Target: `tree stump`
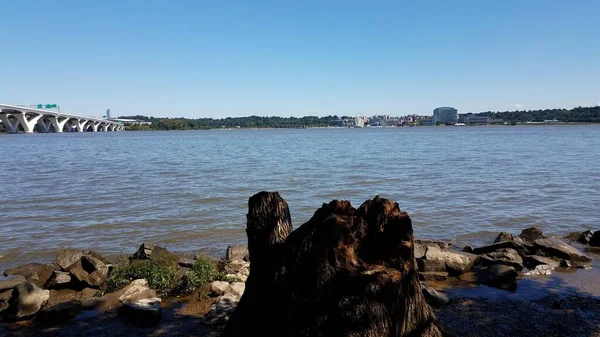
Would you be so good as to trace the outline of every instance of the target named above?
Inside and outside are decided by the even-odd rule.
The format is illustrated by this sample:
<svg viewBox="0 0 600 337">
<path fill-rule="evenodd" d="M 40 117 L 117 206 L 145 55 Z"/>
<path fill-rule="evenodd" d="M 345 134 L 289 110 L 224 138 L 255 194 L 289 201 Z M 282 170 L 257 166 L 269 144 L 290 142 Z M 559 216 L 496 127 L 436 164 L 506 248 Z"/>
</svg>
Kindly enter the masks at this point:
<svg viewBox="0 0 600 337">
<path fill-rule="evenodd" d="M 363 203 L 359 209 L 354 209 L 348 201 L 333 201 L 317 210 L 311 219 L 293 232 L 287 203 L 277 193 L 260 192 L 249 199 L 249 211 L 247 217 L 247 232 L 251 267 L 244 294 L 223 332 L 223 337 L 246 336 L 343 336 L 347 337 L 372 336 L 445 336 L 423 296 L 415 267 L 412 224 L 409 216 L 400 210 L 397 203 L 378 197 Z"/>
</svg>

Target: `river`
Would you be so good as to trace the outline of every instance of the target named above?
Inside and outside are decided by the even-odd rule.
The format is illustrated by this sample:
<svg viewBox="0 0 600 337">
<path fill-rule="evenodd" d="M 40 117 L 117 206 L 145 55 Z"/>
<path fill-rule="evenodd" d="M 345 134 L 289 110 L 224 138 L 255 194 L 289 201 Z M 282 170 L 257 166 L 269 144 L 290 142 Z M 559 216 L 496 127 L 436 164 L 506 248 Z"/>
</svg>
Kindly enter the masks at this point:
<svg viewBox="0 0 600 337">
<path fill-rule="evenodd" d="M 228 244 L 245 243 L 245 217 L 248 197 L 262 190 L 279 191 L 290 207 L 294 228 L 308 220 L 320 205 L 333 199 L 348 199 L 356 208 L 365 200 L 378 195 L 395 200 L 412 217 L 416 237 L 451 239 L 458 244 L 477 244 L 492 240 L 500 230 L 516 233 L 529 226 L 537 226 L 547 234 L 564 234 L 570 231 L 600 228 L 600 125 L 545 125 L 541 126 L 376 128 L 367 129 L 222 130 L 200 131 L 36 134 L 0 135 L 3 155 L 0 159 L 0 268 L 23 262 L 50 261 L 58 249 L 66 247 L 89 248 L 106 254 L 131 253 L 143 242 L 155 242 L 175 251 L 201 251 L 220 255 Z"/>
</svg>

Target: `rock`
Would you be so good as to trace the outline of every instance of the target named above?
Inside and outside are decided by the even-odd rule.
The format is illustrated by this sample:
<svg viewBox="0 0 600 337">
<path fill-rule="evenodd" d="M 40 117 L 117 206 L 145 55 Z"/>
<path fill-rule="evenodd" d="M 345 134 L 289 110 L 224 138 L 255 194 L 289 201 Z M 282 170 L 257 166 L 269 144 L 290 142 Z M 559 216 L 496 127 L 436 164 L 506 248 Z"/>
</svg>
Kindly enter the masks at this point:
<svg viewBox="0 0 600 337">
<path fill-rule="evenodd" d="M 121 303 L 125 303 L 138 301 L 143 299 L 154 298 L 157 296 L 155 291 L 149 288 L 147 280 L 143 279 L 134 280 L 134 281 L 122 290 L 122 295 L 118 298 Z"/>
<path fill-rule="evenodd" d="M 213 325 L 222 325 L 226 323 L 236 308 L 239 302 L 239 298 L 231 294 L 226 294 L 220 298 L 218 302 L 214 305 L 209 313 L 204 317 L 205 323 Z"/>
<path fill-rule="evenodd" d="M 166 249 L 154 244 L 145 243 L 140 246 L 137 252 L 133 254 L 130 258 L 130 260 L 150 260 L 160 266 L 171 268 L 175 269 L 179 267 L 180 257 L 174 253 L 170 252 Z"/>
<path fill-rule="evenodd" d="M 244 245 L 236 245 L 232 246 L 228 246 L 226 253 L 226 260 L 229 261 L 234 261 L 239 260 L 246 261 L 250 261 L 249 256 L 248 247 Z"/>
<path fill-rule="evenodd" d="M 9 300 L 9 306 L 4 313 L 9 320 L 16 320 L 25 319 L 36 314 L 45 302 L 49 299 L 50 291 L 41 289 L 33 283 L 25 281 L 19 284 L 14 288 L 10 299 Z"/>
<path fill-rule="evenodd" d="M 541 265 L 547 265 L 551 268 L 549 269 L 552 270 L 560 265 L 561 264 L 557 261 L 550 258 L 540 256 L 536 255 L 529 255 L 525 257 L 524 262 L 525 266 L 529 269 L 535 269 L 536 266 Z"/>
<path fill-rule="evenodd" d="M 59 324 L 74 318 L 81 310 L 81 305 L 76 302 L 63 302 L 43 309 L 37 313 L 36 319 L 41 322 L 47 324 Z"/>
<path fill-rule="evenodd" d="M 80 260 L 69 267 L 68 270 L 75 280 L 89 287 L 100 287 L 105 284 L 108 276 L 109 266 L 100 260 L 89 255 L 83 255 Z"/>
<path fill-rule="evenodd" d="M 44 288 L 49 289 L 53 289 L 63 287 L 67 285 L 71 282 L 71 278 L 70 273 L 61 271 L 54 271 L 53 273 L 46 283 L 45 282 Z"/>
<path fill-rule="evenodd" d="M 573 265 L 570 260 L 564 260 L 564 259 L 560 261 L 560 267 L 566 268 L 570 268 L 574 266 Z"/>
<path fill-rule="evenodd" d="M 161 320 L 161 298 L 154 298 L 143 299 L 123 304 L 119 309 L 119 315 L 124 319 L 135 324 L 136 326 L 147 327 L 156 325 Z"/>
<path fill-rule="evenodd" d="M 154 247 L 158 246 L 152 243 L 143 243 L 136 252 L 129 258 L 132 259 L 137 260 L 150 259 L 150 257 L 154 248 Z"/>
<path fill-rule="evenodd" d="M 535 248 L 541 251 L 546 255 L 549 255 L 557 258 L 566 259 L 570 260 L 574 265 L 582 267 L 592 265 L 592 260 L 587 256 L 577 249 L 558 239 L 552 238 L 547 238 L 545 239 L 540 239 L 533 241 Z"/>
<path fill-rule="evenodd" d="M 523 268 L 523 260 L 516 250 L 509 248 L 504 248 L 499 250 L 485 254 L 480 255 L 481 261 L 484 265 L 501 264 L 508 265 L 514 267 L 517 271 L 521 271 Z"/>
<path fill-rule="evenodd" d="M 520 235 L 518 236 L 522 239 L 527 242 L 532 242 L 536 240 L 543 239 L 542 231 L 534 227 L 524 229 Z"/>
<path fill-rule="evenodd" d="M 215 281 L 210 284 L 210 290 L 211 296 L 219 296 L 223 295 L 230 285 L 228 282 L 222 281 Z"/>
<path fill-rule="evenodd" d="M 467 245 L 468 246 L 464 246 L 462 250 L 462 252 L 473 253 L 473 249 L 472 247 Z"/>
<path fill-rule="evenodd" d="M 518 272 L 513 267 L 501 264 L 492 265 L 485 270 L 480 278 L 480 282 L 488 285 L 505 289 L 512 287 L 515 282 L 515 280 L 518 276 Z"/>
<path fill-rule="evenodd" d="M 421 289 L 427 303 L 433 306 L 439 306 L 447 304 L 449 300 L 448 296 L 444 294 L 421 282 Z"/>
<path fill-rule="evenodd" d="M 194 263 L 194 260 L 192 259 L 181 258 L 178 262 L 179 266 L 187 268 L 192 268 Z"/>
<path fill-rule="evenodd" d="M 245 288 L 245 283 L 241 282 L 232 282 L 226 290 L 225 289 L 225 294 L 231 294 L 239 298 L 243 295 Z"/>
<path fill-rule="evenodd" d="M 532 276 L 551 275 L 551 270 L 553 270 L 553 268 L 546 264 L 539 264 L 533 269 L 527 272 L 523 274 L 527 276 Z"/>
<path fill-rule="evenodd" d="M 229 274 L 236 274 L 240 272 L 243 268 L 247 268 L 249 267 L 249 263 L 245 261 L 241 260 L 235 260 L 230 262 L 225 265 L 225 272 Z"/>
<path fill-rule="evenodd" d="M 80 260 L 83 255 L 83 251 L 74 249 L 61 249 L 57 255 L 56 260 L 57 265 L 63 270 L 67 270 L 71 266 Z"/>
<path fill-rule="evenodd" d="M 444 251 L 450 251 L 452 248 L 452 244 L 451 242 L 435 240 L 419 239 L 414 239 L 414 252 L 415 258 L 422 258 L 425 254 L 427 247 L 434 246 L 439 248 Z"/>
<path fill-rule="evenodd" d="M 600 231 L 595 231 L 589 240 L 589 242 L 588 242 L 590 246 L 599 247 L 600 247 Z"/>
<path fill-rule="evenodd" d="M 419 271 L 424 272 L 447 272 L 457 274 L 463 273 L 471 269 L 478 259 L 477 255 L 463 252 L 442 251 L 439 247 L 431 246 L 427 248 L 427 250 L 423 259 L 418 260 L 419 264 Z"/>
<path fill-rule="evenodd" d="M 0 292 L 7 290 L 11 290 L 17 285 L 27 280 L 21 275 L 12 275 L 10 276 L 4 277 L 0 277 Z"/>
<path fill-rule="evenodd" d="M 503 241 L 495 243 L 488 245 L 486 245 L 479 247 L 473 249 L 473 254 L 486 254 L 508 248 L 516 250 L 520 255 L 524 255 L 526 251 L 524 246 L 514 241 Z"/>
<path fill-rule="evenodd" d="M 78 293 L 79 301 L 82 302 L 86 300 L 91 299 L 95 297 L 100 293 L 97 289 L 89 288 L 85 288 Z"/>
<path fill-rule="evenodd" d="M 9 299 L 11 298 L 13 290 L 12 289 L 8 289 L 10 290 L 0 291 L 0 318 L 1 316 L 3 311 L 8 308 L 9 304 Z"/>
<path fill-rule="evenodd" d="M 38 263 L 31 263 L 27 264 L 18 266 L 8 269 L 4 272 L 4 276 L 19 275 L 23 276 L 29 282 L 33 283 L 39 287 L 43 287 L 46 282 L 50 277 L 54 271 L 57 267 L 53 265 L 50 265 Z"/>
<path fill-rule="evenodd" d="M 446 272 L 419 272 L 419 279 L 423 281 L 446 281 L 449 274 Z"/>
<path fill-rule="evenodd" d="M 525 241 L 521 238 L 512 234 L 505 232 L 501 232 L 496 238 L 494 241 L 494 243 L 496 243 L 506 241 L 513 241 L 520 244 L 524 242 Z"/>
</svg>

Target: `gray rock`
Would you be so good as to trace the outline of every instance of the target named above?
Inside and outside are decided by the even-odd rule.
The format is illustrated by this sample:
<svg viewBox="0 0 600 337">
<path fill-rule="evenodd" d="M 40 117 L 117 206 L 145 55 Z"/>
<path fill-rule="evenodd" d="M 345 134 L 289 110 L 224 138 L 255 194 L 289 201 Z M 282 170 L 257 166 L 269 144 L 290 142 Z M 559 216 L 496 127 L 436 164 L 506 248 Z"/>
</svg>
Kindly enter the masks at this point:
<svg viewBox="0 0 600 337">
<path fill-rule="evenodd" d="M 30 263 L 28 264 L 21 265 L 5 270 L 4 272 L 4 276 L 19 275 L 23 276 L 29 282 L 33 283 L 39 287 L 43 287 L 52 274 L 57 268 L 57 266 L 38 263 Z"/>
<path fill-rule="evenodd" d="M 492 265 L 482 272 L 480 279 L 481 283 L 505 289 L 510 287 L 514 284 L 517 277 L 518 277 L 518 273 L 513 267 L 501 264 Z"/>
<path fill-rule="evenodd" d="M 245 290 L 245 283 L 241 282 L 232 282 L 229 286 L 225 291 L 225 295 L 230 294 L 235 296 L 239 298 L 242 296 Z"/>
<path fill-rule="evenodd" d="M 57 324 L 62 323 L 74 318 L 81 310 L 81 305 L 76 302 L 63 302 L 44 309 L 39 311 L 36 317 L 37 320 L 43 323 L 48 324 Z"/>
<path fill-rule="evenodd" d="M 137 301 L 129 302 L 122 305 L 119 309 L 119 315 L 124 319 L 138 326 L 145 327 L 153 326 L 159 323 L 162 315 L 161 312 L 161 298 L 154 298 L 142 299 Z"/>
<path fill-rule="evenodd" d="M 143 243 L 136 252 L 129 258 L 132 259 L 137 260 L 150 259 L 153 249 L 158 245 L 151 243 Z"/>
<path fill-rule="evenodd" d="M 592 260 L 587 256 L 577 249 L 558 239 L 552 238 L 548 238 L 544 239 L 540 239 L 533 241 L 535 248 L 541 251 L 546 255 L 549 255 L 557 258 L 570 260 L 574 265 L 581 267 L 588 266 L 592 266 Z"/>
<path fill-rule="evenodd" d="M 237 306 L 239 302 L 239 298 L 231 294 L 226 294 L 220 298 L 218 302 L 213 306 L 210 312 L 205 315 L 204 319 L 205 323 L 215 325 L 224 325 L 229 319 L 229 318 Z"/>
<path fill-rule="evenodd" d="M 513 241 L 520 244 L 524 242 L 525 241 L 521 238 L 512 234 L 505 232 L 501 232 L 496 238 L 494 241 L 494 243 L 496 243 L 506 241 Z"/>
<path fill-rule="evenodd" d="M 74 249 L 61 249 L 57 255 L 56 260 L 57 265 L 63 270 L 67 270 L 71 266 L 80 260 L 83 255 L 83 251 Z"/>
<path fill-rule="evenodd" d="M 566 268 L 570 268 L 575 266 L 571 263 L 572 262 L 568 260 L 564 260 L 564 259 L 560 261 L 560 267 Z"/>
<path fill-rule="evenodd" d="M 428 247 L 437 247 L 443 251 L 450 251 L 452 248 L 452 243 L 450 242 L 434 240 L 416 239 L 414 241 L 414 254 L 415 258 L 423 258 Z"/>
<path fill-rule="evenodd" d="M 226 253 L 226 260 L 229 261 L 241 260 L 246 261 L 250 261 L 249 258 L 249 254 L 247 246 L 243 245 L 237 245 L 233 246 L 228 246 Z"/>
<path fill-rule="evenodd" d="M 423 281 L 443 281 L 447 280 L 448 276 L 448 272 L 419 272 L 419 279 Z"/>
<path fill-rule="evenodd" d="M 4 277 L 0 277 L 0 292 L 7 290 L 11 290 L 17 285 L 27 280 L 21 275 L 11 275 L 13 276 Z"/>
<path fill-rule="evenodd" d="M 427 303 L 433 306 L 439 306 L 447 304 L 449 301 L 449 299 L 447 295 L 443 293 L 436 290 L 422 282 L 421 283 L 421 289 Z"/>
<path fill-rule="evenodd" d="M 8 289 L 10 290 L 0 291 L 0 316 L 1 316 L 3 311 L 8 308 L 9 305 L 9 301 L 12 295 L 13 290 L 12 289 Z"/>
<path fill-rule="evenodd" d="M 248 262 L 241 260 L 233 260 L 225 265 L 225 272 L 229 274 L 235 274 L 239 273 L 242 269 L 247 268 L 249 268 L 249 262 Z"/>
<path fill-rule="evenodd" d="M 192 268 L 194 263 L 194 259 L 180 258 L 178 262 L 179 266 L 187 268 Z"/>
<path fill-rule="evenodd" d="M 524 275 L 529 276 L 538 276 L 547 275 L 545 276 L 551 275 L 551 270 L 553 270 L 553 268 L 546 264 L 540 264 L 536 266 L 535 267 L 535 268 L 528 271 L 529 272 L 524 273 Z"/>
<path fill-rule="evenodd" d="M 222 281 L 215 281 L 211 283 L 210 288 L 211 292 L 211 296 L 220 296 L 224 294 L 225 292 L 229 287 L 230 286 L 228 282 Z"/>
<path fill-rule="evenodd" d="M 99 259 L 96 258 L 89 255 L 83 255 L 80 260 L 69 267 L 68 271 L 74 279 L 90 287 L 101 287 L 106 281 L 108 276 L 109 266 Z"/>
<path fill-rule="evenodd" d="M 543 239 L 542 231 L 534 227 L 524 229 L 520 235 L 518 236 L 522 239 L 527 242 L 532 242 L 536 240 Z"/>
<path fill-rule="evenodd" d="M 524 262 L 525 266 L 529 269 L 535 269 L 536 266 L 541 265 L 548 265 L 551 271 L 560 265 L 559 261 L 549 258 L 536 255 L 529 255 L 525 257 Z"/>
<path fill-rule="evenodd" d="M 50 291 L 41 289 L 33 283 L 29 282 L 22 282 L 14 288 L 10 299 L 9 300 L 9 306 L 4 313 L 9 320 L 19 320 L 28 318 L 36 314 L 42 306 L 49 299 Z"/>
<path fill-rule="evenodd" d="M 480 255 L 481 261 L 484 265 L 502 264 L 514 267 L 517 271 L 521 271 L 523 268 L 523 260 L 516 250 L 509 248 L 504 248 L 499 250 L 485 254 Z"/>
<path fill-rule="evenodd" d="M 588 242 L 590 246 L 599 247 L 600 247 L 600 231 L 595 231 L 591 237 L 590 236 L 589 242 Z"/>
<path fill-rule="evenodd" d="M 473 254 L 486 254 L 490 253 L 504 249 L 513 249 L 517 251 L 520 255 L 524 255 L 526 250 L 524 246 L 514 241 L 501 241 L 493 244 L 481 246 L 482 247 L 473 248 Z"/>
<path fill-rule="evenodd" d="M 469 253 L 461 252 L 442 251 L 439 247 L 432 246 L 427 248 L 424 258 L 418 260 L 419 266 L 419 271 L 424 272 L 447 272 L 455 274 L 460 274 L 465 272 L 472 268 L 474 264 L 478 261 L 478 256 Z"/>
<path fill-rule="evenodd" d="M 119 301 L 122 303 L 136 302 L 141 300 L 158 297 L 155 291 L 149 288 L 147 280 L 143 279 L 139 279 L 135 280 L 121 291 L 121 296 L 119 296 Z"/>
<path fill-rule="evenodd" d="M 589 244 L 592 238 L 594 233 L 592 231 L 588 230 L 583 232 L 582 232 L 577 239 L 577 241 L 583 244 Z"/>
<path fill-rule="evenodd" d="M 49 289 L 53 289 L 57 288 L 64 287 L 70 283 L 71 281 L 71 277 L 69 272 L 58 271 L 54 271 L 53 273 L 46 283 L 45 282 L 44 288 Z"/>
</svg>

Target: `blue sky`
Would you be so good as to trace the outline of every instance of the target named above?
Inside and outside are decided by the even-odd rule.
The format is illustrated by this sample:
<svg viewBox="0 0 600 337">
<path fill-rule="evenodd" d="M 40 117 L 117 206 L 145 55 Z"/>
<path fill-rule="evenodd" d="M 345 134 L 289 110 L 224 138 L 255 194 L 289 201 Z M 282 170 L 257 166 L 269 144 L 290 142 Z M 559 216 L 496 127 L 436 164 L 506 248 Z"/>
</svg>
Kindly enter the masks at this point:
<svg viewBox="0 0 600 337">
<path fill-rule="evenodd" d="M 259 115 L 267 116 L 344 115 L 385 113 L 395 115 L 414 113 L 430 114 L 436 106 L 455 106 L 460 112 L 568 107 L 600 104 L 600 1 L 556 1 L 550 0 L 510 1 L 254 1 L 29 1 L 0 1 L 0 12 L 4 13 L 0 33 L 0 102 L 11 104 L 58 103 L 67 112 L 100 116 L 108 107 L 117 115 L 141 114 L 158 116 L 213 117 Z"/>
</svg>

